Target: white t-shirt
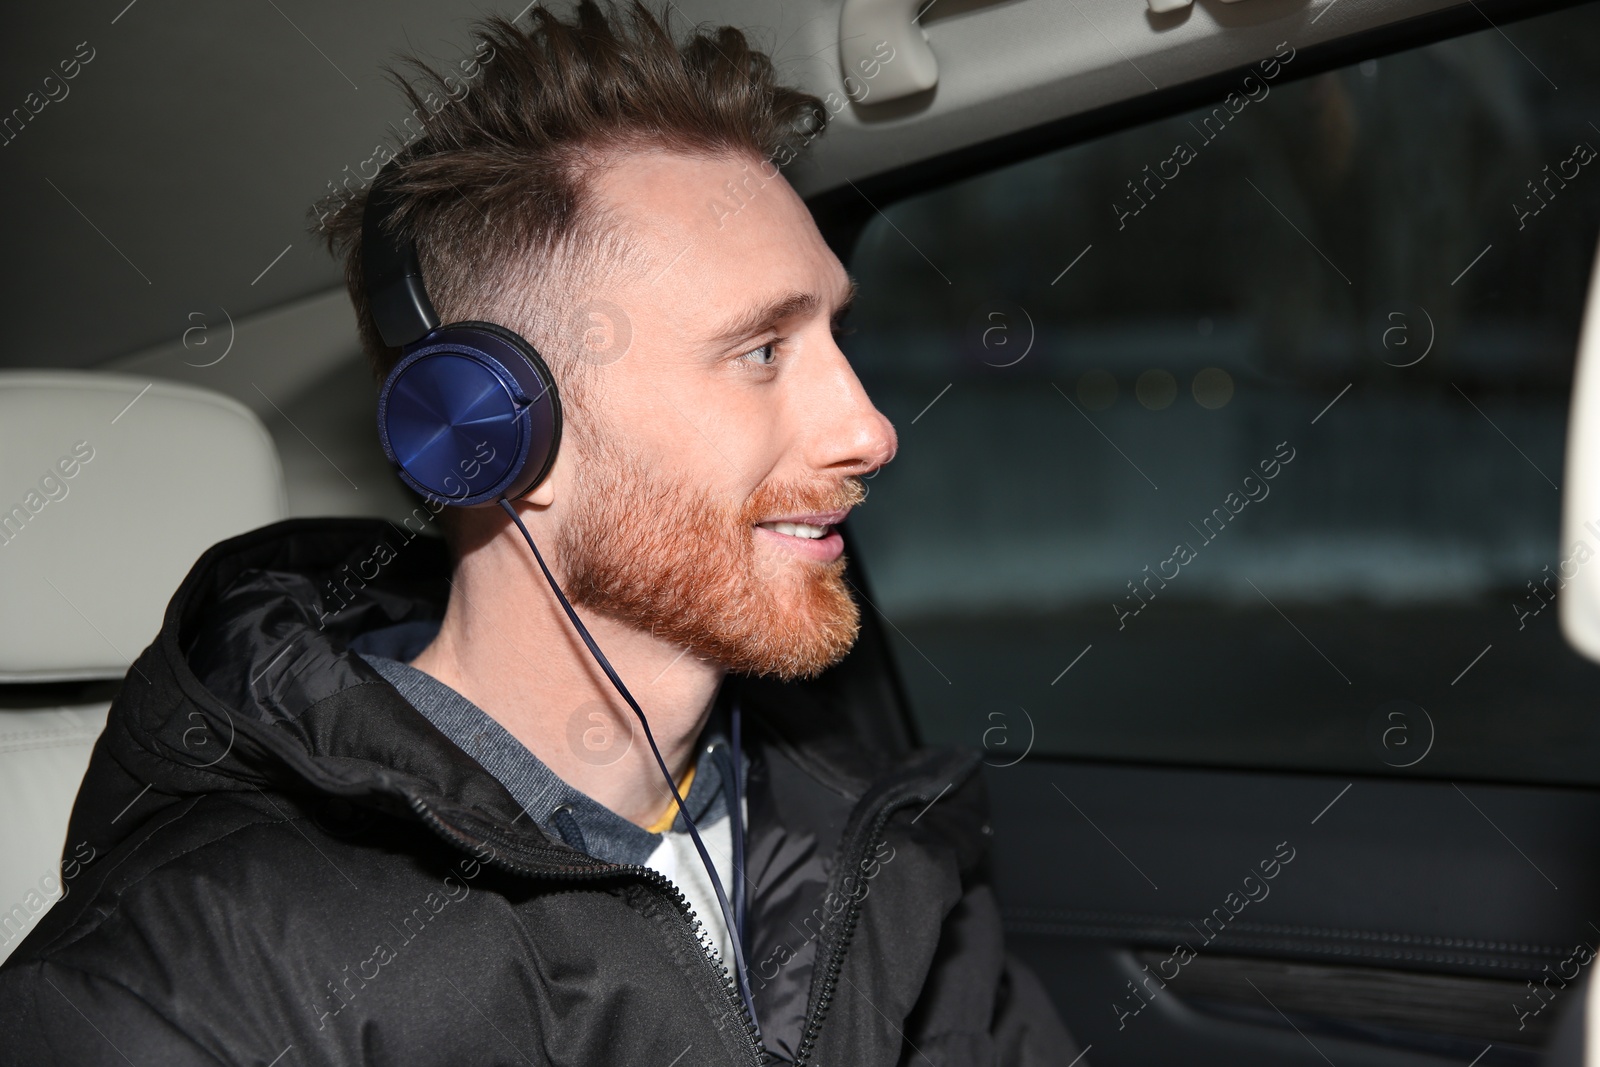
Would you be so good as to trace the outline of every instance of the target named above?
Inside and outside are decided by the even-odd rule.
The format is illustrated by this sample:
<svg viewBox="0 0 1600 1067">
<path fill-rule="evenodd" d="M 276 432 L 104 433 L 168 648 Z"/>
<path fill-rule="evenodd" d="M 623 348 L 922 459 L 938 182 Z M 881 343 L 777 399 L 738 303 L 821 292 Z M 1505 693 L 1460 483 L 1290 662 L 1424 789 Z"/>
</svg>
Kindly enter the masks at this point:
<svg viewBox="0 0 1600 1067">
<path fill-rule="evenodd" d="M 730 935 L 713 887 L 688 831 L 667 830 L 662 836 L 662 842 L 644 863 L 673 882 L 689 901 L 696 917 L 700 920 L 720 958 L 731 973 L 734 966 Z M 731 907 L 736 887 L 733 880 L 731 836 L 732 820 L 725 816 L 709 827 L 700 827 L 701 838 L 712 860 Z"/>
</svg>

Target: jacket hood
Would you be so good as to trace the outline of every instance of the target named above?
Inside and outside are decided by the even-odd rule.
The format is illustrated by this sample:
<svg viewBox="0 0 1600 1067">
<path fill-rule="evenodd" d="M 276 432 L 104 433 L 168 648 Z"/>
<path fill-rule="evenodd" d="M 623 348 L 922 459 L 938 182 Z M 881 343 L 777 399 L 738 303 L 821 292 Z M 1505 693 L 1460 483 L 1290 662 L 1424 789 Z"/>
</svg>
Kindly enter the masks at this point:
<svg viewBox="0 0 1600 1067">
<path fill-rule="evenodd" d="M 461 836 L 493 842 L 531 864 L 571 867 L 599 863 L 550 841 L 527 820 L 512 828 L 522 811 L 506 789 L 427 721 L 348 646 L 361 634 L 398 624 L 437 622 L 448 598 L 449 557 L 445 545 L 380 519 L 300 519 L 277 523 L 217 544 L 198 560 L 168 605 L 161 633 L 130 668 L 89 768 L 97 788 L 84 790 L 73 816 L 73 840 L 81 827 L 110 846 L 150 816 L 153 806 L 228 791 L 288 795 L 338 820 L 364 807 L 440 818 Z M 877 774 L 897 762 L 905 747 L 885 709 L 841 699 L 841 685 L 852 673 L 838 668 L 811 682 L 788 684 L 729 678 L 755 710 L 751 733 L 777 745 L 821 783 L 844 797 L 859 797 Z"/>
</svg>

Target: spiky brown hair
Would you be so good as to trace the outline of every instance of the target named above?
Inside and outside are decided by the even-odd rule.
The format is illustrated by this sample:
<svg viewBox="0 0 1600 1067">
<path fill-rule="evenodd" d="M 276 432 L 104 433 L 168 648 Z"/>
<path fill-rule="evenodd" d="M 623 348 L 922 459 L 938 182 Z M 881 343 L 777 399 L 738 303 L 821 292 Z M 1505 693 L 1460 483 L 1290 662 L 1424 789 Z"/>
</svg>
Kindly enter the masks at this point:
<svg viewBox="0 0 1600 1067">
<path fill-rule="evenodd" d="M 587 280 L 627 264 L 632 253 L 627 234 L 594 202 L 592 176 L 623 152 L 660 149 L 698 156 L 745 156 L 785 163 L 826 126 L 827 111 L 812 94 L 777 84 L 772 61 L 733 26 L 695 32 L 679 46 L 667 16 L 633 0 L 623 10 L 583 0 L 568 23 L 536 6 L 527 31 L 498 16 L 476 24 L 477 59 L 443 73 L 411 58 L 412 80 L 392 71 L 421 125 L 394 155 L 395 230 L 416 243 L 429 294 L 443 322 L 482 318 L 516 329 L 542 350 L 563 387 L 573 383 L 557 335 L 564 310 Z M 361 220 L 368 188 L 331 194 L 313 209 L 332 252 L 343 259 L 346 282 L 357 313 L 363 347 L 379 380 L 394 366 L 399 350 L 384 347 L 368 309 L 360 257 Z"/>
</svg>

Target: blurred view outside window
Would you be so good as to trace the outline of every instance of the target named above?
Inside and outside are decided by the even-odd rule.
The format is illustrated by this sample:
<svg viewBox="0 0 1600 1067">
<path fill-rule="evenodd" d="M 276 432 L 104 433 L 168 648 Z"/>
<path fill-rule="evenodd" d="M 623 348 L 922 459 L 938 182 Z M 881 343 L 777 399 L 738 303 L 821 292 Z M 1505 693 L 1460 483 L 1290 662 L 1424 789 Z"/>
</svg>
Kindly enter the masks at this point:
<svg viewBox="0 0 1600 1067">
<path fill-rule="evenodd" d="M 1292 41 L 1214 105 L 1012 165 L 890 205 L 863 231 L 849 265 L 862 290 L 845 345 L 871 395 L 900 431 L 900 457 L 876 477 L 851 531 L 927 740 L 987 747 L 992 765 L 1033 753 L 1172 763 L 1591 784 L 1600 782 L 1600 672 L 1563 645 L 1552 600 L 1571 547 L 1557 544 L 1564 445 L 1574 355 L 1600 215 L 1600 8 L 1591 4 L 1296 81 Z"/>
</svg>

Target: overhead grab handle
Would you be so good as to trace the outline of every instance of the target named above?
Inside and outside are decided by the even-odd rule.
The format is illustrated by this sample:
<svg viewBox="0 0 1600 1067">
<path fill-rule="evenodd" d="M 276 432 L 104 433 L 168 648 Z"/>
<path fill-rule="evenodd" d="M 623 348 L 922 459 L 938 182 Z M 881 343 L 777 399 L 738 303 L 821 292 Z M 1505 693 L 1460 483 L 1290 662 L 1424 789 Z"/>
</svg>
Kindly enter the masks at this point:
<svg viewBox="0 0 1600 1067">
<path fill-rule="evenodd" d="M 925 31 L 915 18 L 929 0 L 845 0 L 840 15 L 840 65 L 846 93 L 857 104 L 876 103 L 906 97 L 935 87 L 938 79 L 938 65 Z"/>
</svg>

